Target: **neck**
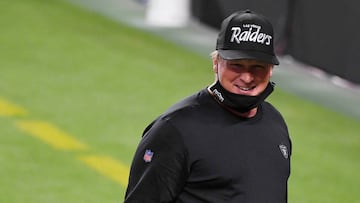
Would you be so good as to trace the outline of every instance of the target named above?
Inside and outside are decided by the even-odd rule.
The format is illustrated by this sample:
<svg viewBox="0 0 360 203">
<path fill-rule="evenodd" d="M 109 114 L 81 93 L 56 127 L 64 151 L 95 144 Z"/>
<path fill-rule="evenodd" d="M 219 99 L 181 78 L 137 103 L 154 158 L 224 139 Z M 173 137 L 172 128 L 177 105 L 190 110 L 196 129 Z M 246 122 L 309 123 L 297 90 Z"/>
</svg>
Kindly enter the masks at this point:
<svg viewBox="0 0 360 203">
<path fill-rule="evenodd" d="M 257 107 L 255 108 L 254 108 L 247 112 L 243 113 L 241 113 L 237 112 L 237 115 L 247 118 L 251 118 L 255 116 L 257 113 L 257 111 L 258 107 Z"/>
</svg>

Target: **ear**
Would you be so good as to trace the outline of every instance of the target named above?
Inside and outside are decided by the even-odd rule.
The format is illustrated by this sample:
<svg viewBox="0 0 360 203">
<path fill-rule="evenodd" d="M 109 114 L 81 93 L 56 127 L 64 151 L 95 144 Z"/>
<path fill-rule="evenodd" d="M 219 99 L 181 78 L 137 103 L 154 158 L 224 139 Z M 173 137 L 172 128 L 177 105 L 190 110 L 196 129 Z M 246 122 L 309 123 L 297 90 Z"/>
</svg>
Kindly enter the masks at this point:
<svg viewBox="0 0 360 203">
<path fill-rule="evenodd" d="M 272 65 L 270 65 L 269 75 L 271 78 L 273 74 L 273 70 L 274 66 Z"/>
<path fill-rule="evenodd" d="M 218 71 L 218 62 L 219 62 L 217 57 L 215 57 L 212 59 L 213 65 L 213 69 L 214 73 L 216 73 L 217 75 Z"/>
</svg>

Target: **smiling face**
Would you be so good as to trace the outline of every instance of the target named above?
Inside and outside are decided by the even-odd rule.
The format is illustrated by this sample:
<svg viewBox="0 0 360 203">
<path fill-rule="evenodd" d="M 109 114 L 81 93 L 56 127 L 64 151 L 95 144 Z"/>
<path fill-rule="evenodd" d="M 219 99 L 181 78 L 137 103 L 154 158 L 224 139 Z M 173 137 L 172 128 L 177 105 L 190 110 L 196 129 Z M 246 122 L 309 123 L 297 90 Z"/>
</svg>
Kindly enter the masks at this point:
<svg viewBox="0 0 360 203">
<path fill-rule="evenodd" d="M 257 95 L 264 91 L 268 84 L 272 75 L 272 71 L 273 65 L 256 60 L 240 59 L 242 60 L 225 60 L 218 56 L 213 58 L 213 67 L 214 71 L 217 75 L 217 79 L 219 80 L 221 85 L 227 90 L 232 93 L 253 96 Z"/>
</svg>

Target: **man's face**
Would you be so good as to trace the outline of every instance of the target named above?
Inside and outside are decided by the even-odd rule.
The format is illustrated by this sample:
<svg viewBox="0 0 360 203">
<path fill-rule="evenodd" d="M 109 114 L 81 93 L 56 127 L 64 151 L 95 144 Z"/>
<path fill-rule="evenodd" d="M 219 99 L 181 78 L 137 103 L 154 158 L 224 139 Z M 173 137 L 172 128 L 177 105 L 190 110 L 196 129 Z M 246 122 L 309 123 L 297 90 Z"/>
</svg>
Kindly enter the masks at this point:
<svg viewBox="0 0 360 203">
<path fill-rule="evenodd" d="M 216 57 L 218 58 L 213 60 L 213 66 L 214 70 L 217 75 L 218 79 L 223 87 L 230 92 L 237 94 L 255 96 L 261 93 L 265 89 L 269 82 L 272 75 L 272 65 L 261 61 L 255 60 L 249 60 L 245 59 L 239 60 L 225 60 L 220 57 Z"/>
</svg>

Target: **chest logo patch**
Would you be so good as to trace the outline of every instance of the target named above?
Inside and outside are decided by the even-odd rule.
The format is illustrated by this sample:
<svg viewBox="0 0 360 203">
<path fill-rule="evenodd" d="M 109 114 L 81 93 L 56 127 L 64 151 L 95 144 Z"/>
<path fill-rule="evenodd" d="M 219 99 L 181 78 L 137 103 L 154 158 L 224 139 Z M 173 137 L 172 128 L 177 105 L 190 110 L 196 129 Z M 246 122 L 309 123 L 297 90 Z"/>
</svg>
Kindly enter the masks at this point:
<svg viewBox="0 0 360 203">
<path fill-rule="evenodd" d="M 154 152 L 150 151 L 152 150 L 147 149 L 144 154 L 143 159 L 146 163 L 147 163 L 151 162 L 154 154 Z"/>
<path fill-rule="evenodd" d="M 279 147 L 280 150 L 285 159 L 288 159 L 289 156 L 287 147 L 285 146 L 287 145 L 280 144 Z"/>
</svg>

